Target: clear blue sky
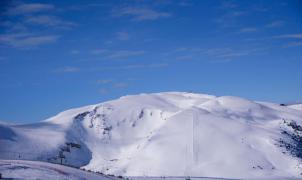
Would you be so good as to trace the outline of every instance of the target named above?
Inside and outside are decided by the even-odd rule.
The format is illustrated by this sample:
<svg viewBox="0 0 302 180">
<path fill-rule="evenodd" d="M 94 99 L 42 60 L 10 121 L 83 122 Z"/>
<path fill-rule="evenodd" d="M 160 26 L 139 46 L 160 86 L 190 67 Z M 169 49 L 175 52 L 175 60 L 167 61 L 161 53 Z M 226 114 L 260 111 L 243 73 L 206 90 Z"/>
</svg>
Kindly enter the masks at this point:
<svg viewBox="0 0 302 180">
<path fill-rule="evenodd" d="M 219 95 L 234 95 L 256 100 L 279 102 L 302 101 L 302 2 L 298 0 L 281 1 L 277 0 L 240 0 L 236 1 L 220 0 L 183 0 L 91 1 L 8 1 L 2 0 L 0 4 L 1 11 L 0 46 L 0 120 L 12 122 L 33 122 L 45 119 L 59 112 L 70 108 L 97 103 L 129 94 L 168 91 L 189 91 Z"/>
</svg>

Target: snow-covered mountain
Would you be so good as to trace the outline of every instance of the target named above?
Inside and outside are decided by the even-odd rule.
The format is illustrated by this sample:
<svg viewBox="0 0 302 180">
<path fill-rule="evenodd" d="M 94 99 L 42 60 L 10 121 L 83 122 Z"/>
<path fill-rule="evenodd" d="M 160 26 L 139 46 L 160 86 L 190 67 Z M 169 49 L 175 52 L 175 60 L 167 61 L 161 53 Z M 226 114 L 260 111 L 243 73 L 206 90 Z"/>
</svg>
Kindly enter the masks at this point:
<svg viewBox="0 0 302 180">
<path fill-rule="evenodd" d="M 33 124 L 18 125 L 0 124 L 0 159 L 25 159 L 46 161 L 59 163 L 62 159 L 62 163 L 108 174 L 135 176 L 196 176 L 238 178 L 275 177 L 294 177 L 301 178 L 302 168 L 301 160 L 302 156 L 302 105 L 293 105 L 289 106 L 263 102 L 257 102 L 237 97 L 225 96 L 217 97 L 209 95 L 177 92 L 166 92 L 168 93 L 145 94 L 125 96 L 115 100 L 62 112 L 51 118 L 41 122 Z"/>
</svg>

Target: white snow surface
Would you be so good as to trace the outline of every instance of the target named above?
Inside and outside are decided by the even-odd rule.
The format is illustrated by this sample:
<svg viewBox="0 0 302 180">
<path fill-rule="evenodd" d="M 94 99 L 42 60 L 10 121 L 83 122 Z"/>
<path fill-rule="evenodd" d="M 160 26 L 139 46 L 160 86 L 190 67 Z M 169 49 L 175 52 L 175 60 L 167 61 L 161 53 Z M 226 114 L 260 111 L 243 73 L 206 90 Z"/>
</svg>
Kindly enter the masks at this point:
<svg viewBox="0 0 302 180">
<path fill-rule="evenodd" d="M 14 160 L 0 160 L 0 173 L 2 174 L 2 178 L 13 179 L 67 179 L 81 179 L 98 180 L 96 179 L 103 180 L 116 180 L 119 178 L 111 177 L 94 173 L 88 172 L 78 169 L 50 163 L 34 161 Z"/>
<path fill-rule="evenodd" d="M 65 158 L 62 163 L 106 174 L 129 176 L 189 176 L 235 178 L 256 178 L 287 177 L 302 178 L 301 156 L 297 155 L 291 149 L 296 148 L 298 153 L 301 146 L 291 139 L 284 131 L 299 134 L 301 130 L 296 130 L 287 125 L 291 122 L 295 122 L 296 126 L 302 125 L 302 110 L 301 105 L 287 106 L 265 102 L 257 102 L 238 97 L 226 96 L 217 97 L 210 95 L 179 92 L 163 92 L 165 93 L 144 94 L 125 96 L 118 99 L 98 104 L 65 111 L 53 117 L 38 123 L 20 125 L 0 124 L 0 159 L 22 159 L 46 161 L 60 163 L 58 156 L 60 149 L 67 147 L 66 143 L 73 143 L 80 144 L 80 148 L 70 148 L 70 152 L 64 152 Z M 280 140 L 294 144 L 288 149 L 280 144 Z"/>
</svg>

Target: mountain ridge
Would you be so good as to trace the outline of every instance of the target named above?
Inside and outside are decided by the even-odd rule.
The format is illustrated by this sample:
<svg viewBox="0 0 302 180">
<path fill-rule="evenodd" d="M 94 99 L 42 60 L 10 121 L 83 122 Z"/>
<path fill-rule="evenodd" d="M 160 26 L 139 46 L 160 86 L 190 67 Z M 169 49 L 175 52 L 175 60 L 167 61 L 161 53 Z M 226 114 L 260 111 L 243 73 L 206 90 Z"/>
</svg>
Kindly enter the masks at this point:
<svg viewBox="0 0 302 180">
<path fill-rule="evenodd" d="M 66 158 L 61 158 L 65 164 L 71 165 L 108 174 L 139 176 L 162 176 L 167 175 L 184 176 L 198 176 L 236 178 L 280 176 L 289 176 L 300 177 L 301 169 L 299 152 L 302 130 L 302 110 L 299 105 L 285 106 L 278 104 L 253 101 L 238 97 L 230 96 L 214 96 L 210 95 L 180 92 L 166 92 L 159 93 L 124 96 L 118 99 L 61 112 L 55 116 L 40 122 L 26 125 L 0 125 L 1 131 L 6 133 L 0 133 L 0 142 L 4 145 L 0 153 L 0 158 L 15 159 L 21 154 L 24 159 L 48 161 L 60 163 L 60 152 Z M 78 144 L 81 148 L 71 147 L 71 143 Z"/>
</svg>

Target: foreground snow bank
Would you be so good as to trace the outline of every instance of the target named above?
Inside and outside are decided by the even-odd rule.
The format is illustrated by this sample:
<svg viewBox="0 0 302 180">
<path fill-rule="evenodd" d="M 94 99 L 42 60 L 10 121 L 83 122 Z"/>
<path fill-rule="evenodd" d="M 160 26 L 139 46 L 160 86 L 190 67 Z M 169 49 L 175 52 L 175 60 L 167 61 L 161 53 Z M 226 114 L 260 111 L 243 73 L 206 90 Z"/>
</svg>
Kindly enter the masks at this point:
<svg viewBox="0 0 302 180">
<path fill-rule="evenodd" d="M 183 180 L 187 179 L 196 180 L 229 180 L 231 179 L 220 178 L 198 177 L 165 177 L 118 177 L 102 175 L 77 169 L 55 164 L 48 163 L 44 162 L 35 161 L 13 160 L 0 160 L 0 172 L 3 179 L 54 179 L 61 180 L 66 179 L 70 180 L 74 179 L 74 180 L 78 179 L 101 180 L 120 180 L 124 179 L 133 180 Z M 284 180 L 295 180 L 295 178 L 276 177 L 268 178 L 265 179 Z M 260 178 L 256 180 L 261 180 Z"/>
<path fill-rule="evenodd" d="M 2 174 L 2 178 L 23 179 L 92 179 L 109 180 L 116 179 L 118 178 L 110 177 L 106 177 L 98 174 L 86 172 L 78 169 L 50 163 L 34 161 L 14 160 L 0 160 L 0 173 Z"/>
</svg>

